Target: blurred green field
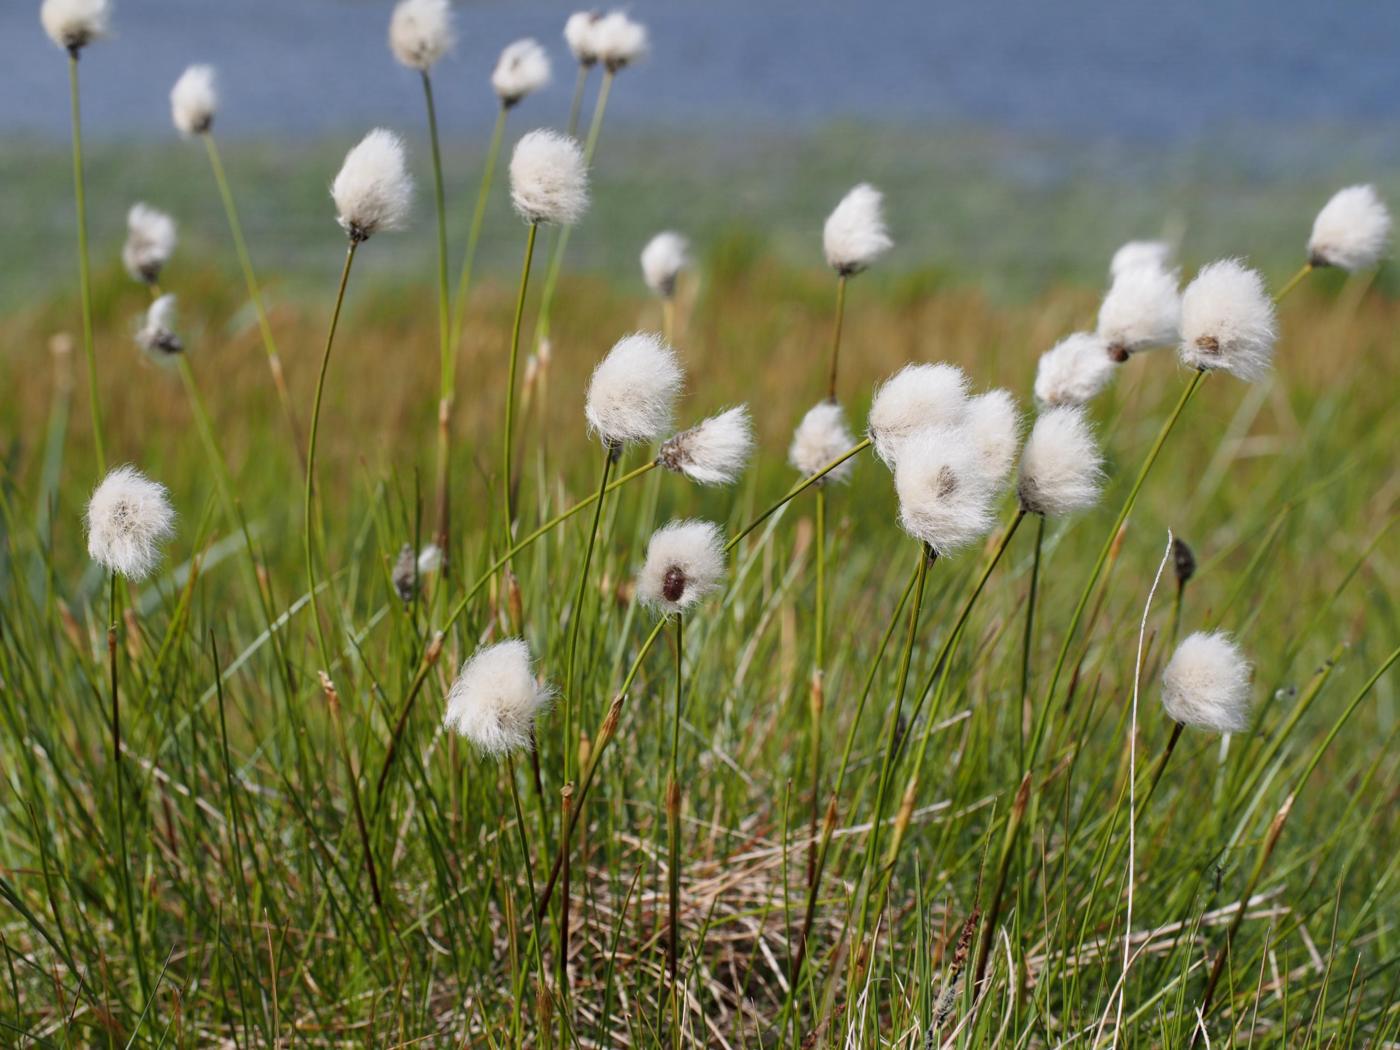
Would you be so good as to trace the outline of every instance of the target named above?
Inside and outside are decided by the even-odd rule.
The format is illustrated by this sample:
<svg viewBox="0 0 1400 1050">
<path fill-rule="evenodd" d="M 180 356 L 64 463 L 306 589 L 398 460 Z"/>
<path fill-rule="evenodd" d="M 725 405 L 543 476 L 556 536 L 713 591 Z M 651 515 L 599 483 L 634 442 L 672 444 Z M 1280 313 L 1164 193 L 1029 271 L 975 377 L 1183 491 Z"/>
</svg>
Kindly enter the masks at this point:
<svg viewBox="0 0 1400 1050">
<path fill-rule="evenodd" d="M 373 908 L 304 601 L 300 475 L 198 151 L 95 147 L 91 153 L 98 363 L 110 461 L 134 463 L 169 487 L 181 520 L 165 573 L 130 595 L 122 668 L 142 962 L 156 992 L 146 1004 L 117 898 L 102 581 L 86 562 L 82 507 L 96 479 L 77 330 L 62 152 L 0 161 L 26 203 L 8 259 L 0 333 L 0 598 L 0 1023 L 12 1045 L 514 1046 L 520 1005 L 526 1045 L 558 1045 L 559 1004 L 537 990 L 505 768 L 467 753 L 438 732 L 447 684 L 474 646 L 511 628 L 512 596 L 488 588 L 449 632 L 383 794 L 375 792 L 396 712 L 444 611 L 490 561 L 501 398 L 521 232 L 498 193 L 459 363 L 452 573 L 406 609 L 388 579 L 399 549 L 430 531 L 438 368 L 429 222 L 363 246 L 330 369 L 318 461 L 337 686 L 387 902 Z M 1254 387 L 1213 375 L 1161 456 L 1123 535 L 1056 704 L 983 988 L 974 990 L 956 953 L 963 926 L 985 909 L 1021 770 L 1021 651 L 1035 529 L 1021 527 L 956 651 L 864 995 L 845 987 L 855 880 L 894 697 L 900 630 L 876 670 L 855 744 L 810 961 L 786 1024 L 787 974 L 805 896 L 813 502 L 801 496 L 736 551 L 729 590 L 687 622 L 683 951 L 689 1045 L 800 1046 L 1186 1046 L 1206 973 L 1281 805 L 1293 807 L 1248 908 L 1208 1028 L 1212 1045 L 1391 1046 L 1400 1036 L 1397 984 L 1397 680 L 1393 671 L 1359 694 L 1400 638 L 1395 402 L 1399 308 L 1387 267 L 1377 276 L 1315 273 L 1283 305 L 1275 375 Z M 561 677 L 570 615 L 584 616 L 580 703 L 595 726 L 652 623 L 629 589 L 652 529 L 673 516 L 703 515 L 736 531 L 796 480 L 784 461 L 791 429 L 821 393 L 834 283 L 818 265 L 819 221 L 856 173 L 885 187 L 900 252 L 850 287 L 842 379 L 852 420 L 862 423 L 873 384 L 909 361 L 955 361 L 983 388 L 1005 385 L 1028 411 L 1036 357 L 1067 332 L 1092 325 L 1109 251 L 1127 236 L 1179 227 L 1187 269 L 1220 253 L 1249 255 L 1277 287 L 1296 267 L 1324 182 L 1258 188 L 1247 172 L 1210 181 L 1234 189 L 1198 200 L 1151 164 L 1109 193 L 1077 171 L 984 183 L 975 174 L 999 146 L 850 131 L 813 146 L 777 141 L 730 155 L 712 138 L 619 144 L 558 294 L 546 383 L 533 385 L 523 423 L 522 529 L 589 494 L 600 457 L 581 416 L 587 373 L 621 334 L 661 323 L 632 272 L 637 248 L 661 224 L 692 232 L 701 262 L 681 287 L 677 344 L 689 374 L 682 423 L 742 400 L 754 410 L 759 453 L 736 490 L 705 490 L 658 472 L 612 500 L 583 611 L 570 609 L 588 523 L 582 514 L 515 559 L 523 630 L 547 676 Z M 665 732 L 673 659 L 660 644 L 644 662 L 595 794 L 575 876 L 570 1046 L 661 1046 Z M 1228 742 L 1188 732 L 1136 829 L 1135 952 L 1119 1031 L 1112 1022 L 1124 929 L 1126 726 L 1139 622 L 1168 528 L 1193 546 L 1201 568 L 1182 596 L 1182 629 L 1228 628 L 1255 662 L 1256 731 Z M 343 244 L 324 193 L 339 154 L 241 147 L 226 149 L 298 409 L 306 416 Z M 915 557 L 883 465 L 863 455 L 850 486 L 832 490 L 827 748 L 839 747 Z M 1074 600 L 1139 463 L 1188 376 L 1165 349 L 1133 358 L 1094 408 L 1111 479 L 1099 509 L 1047 528 L 1031 651 L 1032 703 L 1039 697 Z M 116 265 L 125 203 L 148 198 L 181 218 L 185 237 L 163 285 L 180 296 L 189 357 L 247 529 L 231 531 L 179 376 L 142 358 L 130 334 L 147 298 Z M 985 551 L 936 565 L 912 656 L 912 689 L 923 685 Z M 1159 753 L 1170 731 L 1156 699 L 1175 598 L 1168 580 L 1149 615 L 1138 769 Z M 556 839 L 564 741 L 556 713 L 539 726 L 543 796 L 520 776 L 539 867 Z M 706 188 L 718 165 L 733 173 L 734 200 Z M 460 201 L 475 182 L 463 153 L 452 190 Z"/>
</svg>

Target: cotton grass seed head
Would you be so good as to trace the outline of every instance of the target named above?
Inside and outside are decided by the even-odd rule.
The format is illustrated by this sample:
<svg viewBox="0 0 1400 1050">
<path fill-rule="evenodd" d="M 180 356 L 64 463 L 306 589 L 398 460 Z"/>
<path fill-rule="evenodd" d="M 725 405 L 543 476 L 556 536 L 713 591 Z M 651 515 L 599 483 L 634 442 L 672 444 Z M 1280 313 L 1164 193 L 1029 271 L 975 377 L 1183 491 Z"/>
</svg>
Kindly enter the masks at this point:
<svg viewBox="0 0 1400 1050">
<path fill-rule="evenodd" d="M 1248 729 L 1250 721 L 1251 668 L 1238 646 L 1224 632 L 1197 632 L 1182 641 L 1163 672 L 1163 704 L 1168 716 L 1178 723 L 1220 733 L 1237 733 Z"/>
<path fill-rule="evenodd" d="M 1308 247 L 1309 260 L 1313 266 L 1330 266 L 1352 271 L 1371 268 L 1379 263 L 1387 253 L 1391 228 L 1391 217 L 1385 204 L 1371 185 L 1355 185 L 1343 189 L 1334 194 L 1316 216 Z"/>
<path fill-rule="evenodd" d="M 406 223 L 412 200 L 413 184 L 407 170 L 405 145 L 395 133 L 382 128 L 375 128 L 363 140 L 349 151 L 332 185 L 331 194 L 337 209 L 339 223 L 353 241 L 360 242 L 378 232 L 399 229 Z"/>
<path fill-rule="evenodd" d="M 150 480 L 132 466 L 124 465 L 110 471 L 93 493 L 87 508 L 88 552 L 91 558 L 106 569 L 132 580 L 141 580 L 148 576 L 159 562 L 161 545 L 172 536 L 175 517 L 165 486 Z"/>
<path fill-rule="evenodd" d="M 452 7 L 449 0 L 400 0 L 391 14 L 388 37 L 390 49 L 395 59 L 407 68 L 425 72 L 450 51 L 455 42 Z"/>
<path fill-rule="evenodd" d="M 968 379 L 960 368 L 946 363 L 907 365 L 876 389 L 869 416 L 869 432 L 878 455 L 891 470 L 895 469 L 900 447 L 905 440 L 922 428 L 960 422 L 968 397 Z"/>
<path fill-rule="evenodd" d="M 150 285 L 158 282 L 162 269 L 172 254 L 177 242 L 177 230 L 175 221 L 171 216 L 143 203 L 136 203 L 129 209 L 127 217 L 127 237 L 122 249 L 122 258 L 125 269 L 134 280 Z"/>
<path fill-rule="evenodd" d="M 111 9 L 110 0 L 43 0 L 40 10 L 40 19 L 45 32 L 56 45 L 76 56 L 81 49 L 94 40 L 105 36 L 109 30 Z"/>
<path fill-rule="evenodd" d="M 905 531 L 928 546 L 939 556 L 946 556 L 980 539 L 993 525 L 992 502 L 996 487 L 983 474 L 984 455 L 966 426 L 955 424 L 926 427 L 910 437 L 901 448 L 895 468 L 895 486 L 899 502 L 900 522 Z"/>
<path fill-rule="evenodd" d="M 1019 439 L 1020 419 L 1014 400 L 1006 390 L 996 389 L 968 400 L 964 409 L 963 424 L 981 460 L 981 474 L 989 485 L 1000 487 L 1008 476 L 1015 460 Z"/>
<path fill-rule="evenodd" d="M 1128 270 L 1141 266 L 1151 266 L 1164 270 L 1170 269 L 1174 252 L 1171 245 L 1165 240 L 1135 240 L 1124 243 L 1114 254 L 1110 264 L 1110 278 L 1115 279 Z"/>
<path fill-rule="evenodd" d="M 842 407 L 836 401 L 824 400 L 808 410 L 795 430 L 789 450 L 789 463 L 802 475 L 811 476 L 851 449 L 856 443 L 847 425 Z M 852 460 L 847 460 L 823 476 L 817 484 L 847 481 L 855 465 Z"/>
<path fill-rule="evenodd" d="M 418 556 L 418 571 L 421 576 L 436 572 L 441 569 L 444 559 L 443 551 L 436 543 L 429 543 L 423 547 Z"/>
<path fill-rule="evenodd" d="M 679 273 L 689 265 L 689 241 L 682 235 L 672 231 L 664 231 L 651 238 L 641 253 L 640 262 L 645 283 L 654 294 L 663 299 L 673 298 Z"/>
<path fill-rule="evenodd" d="M 176 331 L 176 296 L 166 293 L 150 304 L 136 335 L 136 342 L 143 351 L 157 361 L 165 361 L 184 350 L 184 346 Z"/>
<path fill-rule="evenodd" d="M 883 197 L 879 189 L 862 182 L 849 191 L 827 218 L 823 233 L 824 250 L 827 262 L 839 275 L 852 275 L 865 269 L 891 248 L 893 243 L 888 233 L 883 215 Z"/>
<path fill-rule="evenodd" d="M 504 107 L 511 108 L 528 95 L 546 86 L 551 78 L 551 66 L 547 51 L 531 37 L 512 42 L 504 48 L 493 71 L 491 79 L 492 86 Z"/>
<path fill-rule="evenodd" d="M 587 391 L 585 414 L 590 429 L 608 448 L 619 448 L 629 443 L 656 441 L 671 429 L 675 402 L 684 382 L 684 374 L 674 350 L 654 333 L 634 333 L 619 340 L 594 370 Z"/>
<path fill-rule="evenodd" d="M 1018 496 L 1023 510 L 1046 517 L 1059 517 L 1090 507 L 1098 500 L 1102 477 L 1102 458 L 1084 409 L 1078 406 L 1066 405 L 1048 409 L 1039 416 L 1021 454 L 1018 484 Z"/>
<path fill-rule="evenodd" d="M 172 119 L 175 127 L 184 137 L 193 137 L 210 131 L 217 111 L 218 99 L 215 72 L 211 65 L 197 64 L 188 67 L 175 82 L 170 93 Z"/>
<path fill-rule="evenodd" d="M 1114 375 L 1114 360 L 1110 357 L 1107 343 L 1097 333 L 1077 332 L 1066 337 L 1039 357 L 1034 387 L 1035 398 L 1044 406 L 1085 404 L 1102 391 Z"/>
<path fill-rule="evenodd" d="M 713 523 L 701 520 L 684 520 L 670 522 L 654 533 L 649 543 L 645 561 L 638 578 L 636 594 L 642 602 L 667 614 L 680 613 L 690 608 L 719 587 L 725 575 L 726 558 L 720 529 Z"/>
<path fill-rule="evenodd" d="M 1115 278 L 1101 305 L 1098 317 L 1098 333 L 1106 342 L 1110 355 L 1117 361 L 1126 360 L 1128 355 L 1155 347 L 1174 344 L 1178 340 L 1180 316 L 1179 276 L 1177 272 L 1152 265 L 1139 265 L 1125 270 Z"/>
<path fill-rule="evenodd" d="M 1270 367 L 1276 335 L 1275 308 L 1260 275 L 1237 259 L 1226 259 L 1204 266 L 1186 289 L 1182 298 L 1180 359 L 1188 366 L 1204 370 L 1223 370 L 1249 382 L 1262 377 Z"/>
<path fill-rule="evenodd" d="M 598 62 L 598 55 L 594 37 L 595 26 L 603 18 L 601 12 L 595 10 L 574 12 L 566 21 L 563 35 L 570 50 L 581 66 L 589 69 Z"/>
<path fill-rule="evenodd" d="M 596 21 L 591 28 L 591 44 L 598 58 L 609 72 L 615 72 L 638 61 L 646 54 L 649 44 L 648 34 L 645 26 L 629 17 L 625 12 L 614 10 Z"/>
<path fill-rule="evenodd" d="M 449 690 L 444 726 L 465 738 L 488 756 L 501 756 L 532 747 L 534 720 L 548 705 L 552 696 L 551 688 L 538 682 L 532 669 L 531 655 L 527 643 L 520 639 L 509 639 L 480 649 L 466 662 Z"/>
<path fill-rule="evenodd" d="M 665 468 L 681 474 L 701 484 L 716 485 L 729 484 L 735 481 L 746 465 L 754 445 L 752 421 L 747 405 L 739 405 L 708 418 L 695 426 L 672 436 L 662 444 L 657 460 Z"/>
<path fill-rule="evenodd" d="M 546 129 L 540 129 L 528 133 L 520 139 L 514 150 L 509 169 L 512 199 L 516 211 L 528 222 L 572 226 L 581 219 L 589 204 L 588 175 L 581 148 L 574 138 Z"/>
</svg>

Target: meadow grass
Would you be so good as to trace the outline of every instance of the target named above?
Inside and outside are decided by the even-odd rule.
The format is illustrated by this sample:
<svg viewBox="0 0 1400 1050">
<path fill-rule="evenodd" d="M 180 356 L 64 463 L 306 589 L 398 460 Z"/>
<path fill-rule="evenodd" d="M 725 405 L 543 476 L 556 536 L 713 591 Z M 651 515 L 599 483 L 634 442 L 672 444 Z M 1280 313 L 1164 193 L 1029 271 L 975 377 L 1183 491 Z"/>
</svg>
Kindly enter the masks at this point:
<svg viewBox="0 0 1400 1050">
<path fill-rule="evenodd" d="M 953 648 L 948 637 L 999 536 L 929 571 L 917 620 L 909 618 L 915 545 L 899 531 L 888 471 L 863 453 L 850 484 L 825 491 L 825 545 L 814 544 L 815 493 L 808 491 L 758 525 L 733 551 L 727 589 L 686 620 L 680 693 L 673 632 L 631 599 L 649 534 L 672 517 L 705 515 L 736 535 L 798 480 L 783 460 L 790 430 L 825 389 L 832 279 L 749 253 L 718 250 L 681 286 L 676 342 L 690 376 L 682 423 L 739 400 L 753 406 L 760 451 L 735 490 L 707 490 L 660 471 L 617 488 L 602 507 L 587 587 L 576 589 L 593 515 L 579 512 L 512 557 L 509 578 L 488 571 L 502 558 L 499 424 L 516 290 L 477 280 L 457 364 L 452 568 L 404 603 L 390 579 L 402 545 L 431 539 L 441 338 L 432 286 L 370 279 L 350 290 L 322 405 L 317 494 L 330 665 L 320 657 L 302 566 L 301 465 L 264 363 L 259 319 L 221 272 L 184 267 L 167 282 L 183 301 L 189 376 L 140 359 L 127 331 L 146 294 L 99 262 L 92 283 L 107 456 L 168 484 L 182 520 L 163 573 L 125 594 L 120 651 L 125 792 L 112 791 L 105 579 L 86 563 L 81 515 L 98 474 L 68 339 L 76 298 L 50 298 L 4 319 L 0 581 L 0 898 L 0 1041 L 16 1045 L 929 1046 L 1186 1045 L 1215 960 L 1223 969 L 1205 1024 L 1212 1045 L 1336 1046 L 1400 1040 L 1396 993 L 1396 709 L 1397 567 L 1393 336 L 1400 308 L 1361 279 L 1317 273 L 1285 302 L 1275 377 L 1253 387 L 1217 376 L 1192 400 L 1109 555 L 1048 712 L 1038 708 L 1081 588 L 1140 462 L 1189 378 L 1167 351 L 1134 357 L 1093 409 L 1108 459 L 1108 493 L 1096 511 L 1014 534 Z M 928 288 L 872 273 L 852 286 L 845 309 L 841 375 L 853 421 L 863 420 L 871 384 L 910 360 L 947 360 L 1027 401 L 1037 354 L 1095 313 L 1096 291 L 1071 284 L 1007 305 L 966 287 Z M 517 537 L 596 493 L 599 448 L 584 435 L 586 374 L 621 333 L 660 326 L 660 306 L 604 279 L 564 275 L 552 302 L 548 380 L 521 390 Z M 1143 636 L 1132 930 L 1125 930 L 1130 701 L 1144 606 L 1169 528 L 1193 546 L 1201 568 L 1180 594 L 1180 631 L 1225 627 L 1255 662 L 1256 730 L 1228 741 L 1187 730 L 1151 791 L 1145 785 L 1173 730 L 1155 700 L 1178 609 L 1159 592 Z M 569 738 L 559 708 L 537 724 L 537 767 L 484 760 L 440 728 L 448 683 L 479 642 L 524 635 L 547 678 L 576 681 Z M 268 313 L 295 405 L 309 405 L 329 310 L 323 301 L 288 297 Z M 676 1004 L 667 1001 L 667 786 L 674 754 L 682 790 Z M 879 868 L 874 950 L 862 958 L 863 875 L 877 795 L 913 790 L 880 833 L 896 863 Z M 803 967 L 793 966 L 807 902 L 813 811 L 835 814 Z M 809 709 L 817 549 L 828 612 L 821 725 Z M 563 769 L 585 770 L 600 755 L 567 851 Z M 1041 758 L 1023 781 L 1023 741 L 1044 715 Z M 542 916 L 534 909 L 557 855 L 569 860 Z M 816 725 L 828 740 L 819 799 L 812 792 Z M 832 811 L 836 748 L 850 732 L 850 756 Z M 207 432 L 180 387 L 191 375 L 208 413 Z M 888 786 L 879 778 L 893 741 L 904 762 Z M 231 508 L 206 435 L 228 463 Z M 623 476 L 650 455 L 632 450 L 616 467 Z M 122 886 L 129 866 L 135 915 L 129 922 Z"/>
</svg>

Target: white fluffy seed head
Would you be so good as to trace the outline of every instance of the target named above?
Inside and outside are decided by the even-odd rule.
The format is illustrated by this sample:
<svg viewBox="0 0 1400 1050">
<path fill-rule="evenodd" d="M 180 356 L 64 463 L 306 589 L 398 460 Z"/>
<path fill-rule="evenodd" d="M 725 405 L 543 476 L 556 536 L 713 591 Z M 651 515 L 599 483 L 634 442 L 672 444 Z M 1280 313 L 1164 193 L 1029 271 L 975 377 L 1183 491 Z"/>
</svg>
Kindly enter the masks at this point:
<svg viewBox="0 0 1400 1050">
<path fill-rule="evenodd" d="M 521 137 L 514 150 L 509 169 L 512 199 L 516 211 L 528 222 L 572 226 L 581 219 L 589 204 L 588 174 L 581 148 L 574 138 L 546 129 L 538 129 Z"/>
<path fill-rule="evenodd" d="M 963 424 L 981 460 L 981 473 L 987 484 L 998 489 L 1008 476 L 1015 459 L 1019 441 L 1020 419 L 1014 400 L 1006 390 L 996 389 L 968 400 L 964 408 Z"/>
<path fill-rule="evenodd" d="M 1173 250 L 1171 244 L 1162 240 L 1135 240 L 1124 243 L 1114 254 L 1110 264 L 1110 278 L 1115 279 L 1128 270 L 1145 265 L 1164 270 L 1171 269 Z"/>
<path fill-rule="evenodd" d="M 444 726 L 467 739 L 486 755 L 500 756 L 532 747 L 534 720 L 549 704 L 553 692 L 537 680 L 531 666 L 531 655 L 527 643 L 520 639 L 508 639 L 477 651 L 463 666 L 448 693 Z"/>
<path fill-rule="evenodd" d="M 417 573 L 424 575 L 436 572 L 442 567 L 444 557 L 442 549 L 436 543 L 429 543 L 422 548 L 417 558 Z"/>
<path fill-rule="evenodd" d="M 946 363 L 907 365 L 876 389 L 869 416 L 869 432 L 878 455 L 891 470 L 895 469 L 900 447 L 905 440 L 922 428 L 961 422 L 968 395 L 968 379 L 960 368 Z"/>
<path fill-rule="evenodd" d="M 551 66 L 548 54 L 542 46 L 531 37 L 512 42 L 504 48 L 492 73 L 491 81 L 493 89 L 506 108 L 512 107 L 528 95 L 546 86 L 551 78 Z"/>
<path fill-rule="evenodd" d="M 1098 334 L 1104 339 L 1112 356 L 1118 360 L 1126 359 L 1127 355 L 1155 347 L 1174 344 L 1178 339 L 1180 320 L 1179 274 L 1174 270 L 1145 264 L 1128 268 L 1114 278 L 1111 286 L 1101 305 L 1098 317 Z"/>
<path fill-rule="evenodd" d="M 593 23 L 590 34 L 592 47 L 597 57 L 609 71 L 615 72 L 641 59 L 647 52 L 649 43 L 647 30 L 644 25 L 630 18 L 625 12 L 614 10 Z"/>
<path fill-rule="evenodd" d="M 649 543 L 645 561 L 638 578 L 636 592 L 642 602 L 667 614 L 684 612 L 719 587 L 727 570 L 721 530 L 713 523 L 701 520 L 682 520 L 669 523 L 654 533 Z"/>
<path fill-rule="evenodd" d="M 1084 409 L 1074 404 L 1048 408 L 1037 418 L 1021 455 L 1018 484 L 1019 505 L 1027 512 L 1049 517 L 1063 516 L 1092 506 L 1098 500 L 1102 477 L 1102 457 Z"/>
<path fill-rule="evenodd" d="M 984 458 L 968 428 L 955 424 L 926 427 L 909 438 L 901 449 L 895 469 L 895 485 L 900 507 L 900 522 L 905 531 L 943 557 L 979 540 L 993 525 L 992 505 L 995 488 L 983 474 Z"/>
<path fill-rule="evenodd" d="M 164 486 L 150 480 L 132 466 L 124 465 L 110 471 L 93 493 L 87 508 L 88 552 L 91 558 L 106 569 L 132 580 L 139 580 L 147 577 L 159 562 L 161 545 L 173 535 L 175 515 Z"/>
<path fill-rule="evenodd" d="M 1341 190 L 1332 196 L 1316 216 L 1308 247 L 1309 261 L 1315 266 L 1332 266 L 1351 271 L 1373 267 L 1385 257 L 1389 244 L 1392 216 L 1372 185 L 1355 185 Z"/>
<path fill-rule="evenodd" d="M 1180 359 L 1188 366 L 1204 370 L 1220 369 L 1247 381 L 1256 379 L 1267 373 L 1271 363 L 1276 332 L 1275 307 L 1259 274 L 1236 259 L 1226 259 L 1204 266 L 1182 295 Z"/>
<path fill-rule="evenodd" d="M 413 184 L 407 169 L 404 143 L 395 133 L 382 128 L 375 128 L 363 140 L 349 151 L 331 187 L 331 194 L 337 209 L 339 223 L 354 241 L 363 241 L 379 231 L 399 229 L 406 223 L 412 200 Z"/>
<path fill-rule="evenodd" d="M 175 82 L 170 93 L 172 119 L 175 127 L 183 136 L 192 137 L 210 131 L 217 111 L 218 101 L 215 71 L 211 65 L 197 64 L 188 67 Z"/>
<path fill-rule="evenodd" d="M 658 462 L 667 469 L 680 473 L 701 484 L 729 484 L 735 481 L 746 465 L 754 445 L 752 421 L 747 405 L 739 405 L 704 420 L 695 426 L 674 435 L 663 443 L 659 451 Z"/>
<path fill-rule="evenodd" d="M 43 0 L 40 10 L 40 19 L 45 32 L 56 45 L 75 54 L 82 48 L 94 40 L 106 35 L 109 29 L 111 8 L 110 0 Z"/>
<path fill-rule="evenodd" d="M 396 60 L 410 69 L 426 72 L 455 46 L 452 9 L 449 0 L 400 0 L 391 14 L 388 37 L 390 49 Z"/>
<path fill-rule="evenodd" d="M 824 225 L 823 240 L 826 261 L 840 275 L 850 275 L 862 271 L 891 248 L 893 243 L 888 233 L 883 214 L 883 196 L 879 190 L 867 183 L 860 183 L 848 192 L 829 215 Z"/>
<path fill-rule="evenodd" d="M 123 265 L 132 279 L 147 284 L 156 284 L 163 268 L 173 252 L 177 241 L 176 223 L 171 216 L 143 203 L 137 203 L 130 208 L 127 217 L 128 234 L 122 250 Z"/>
<path fill-rule="evenodd" d="M 1220 733 L 1237 733 L 1248 729 L 1250 722 L 1251 668 L 1238 646 L 1223 632 L 1197 632 L 1182 641 L 1163 672 L 1163 704 L 1168 716 L 1178 723 Z"/>
<path fill-rule="evenodd" d="M 1085 404 L 1101 392 L 1112 378 L 1115 366 L 1105 341 L 1095 333 L 1077 332 L 1066 337 L 1039 357 L 1034 388 L 1035 397 L 1045 406 Z"/>
<path fill-rule="evenodd" d="M 846 423 L 842 407 L 835 401 L 825 400 L 810 408 L 795 430 L 789 450 L 789 463 L 802 475 L 811 476 L 851 449 L 856 443 Z M 826 474 L 818 483 L 843 482 L 849 478 L 854 465 L 853 460 L 848 460 Z"/>
<path fill-rule="evenodd" d="M 602 17 L 601 11 L 591 10 L 574 12 L 566 21 L 563 35 L 570 50 L 579 64 L 587 68 L 596 64 L 599 59 L 594 39 L 594 29 Z"/>
<path fill-rule="evenodd" d="M 177 304 L 175 295 L 167 293 L 159 297 L 149 305 L 136 334 L 136 342 L 143 351 L 157 361 L 167 361 L 174 355 L 183 352 L 184 346 L 176 331 L 176 312 Z"/>
<path fill-rule="evenodd" d="M 689 241 L 682 235 L 672 231 L 664 231 L 657 234 L 648 241 L 640 256 L 640 263 L 644 281 L 654 294 L 663 299 L 673 298 L 678 274 L 689 265 Z"/>
<path fill-rule="evenodd" d="M 655 441 L 671 430 L 675 401 L 684 383 L 684 374 L 674 350 L 657 335 L 650 333 L 634 333 L 619 340 L 594 370 L 587 393 L 585 412 L 589 427 L 609 449 L 630 443 Z"/>
</svg>

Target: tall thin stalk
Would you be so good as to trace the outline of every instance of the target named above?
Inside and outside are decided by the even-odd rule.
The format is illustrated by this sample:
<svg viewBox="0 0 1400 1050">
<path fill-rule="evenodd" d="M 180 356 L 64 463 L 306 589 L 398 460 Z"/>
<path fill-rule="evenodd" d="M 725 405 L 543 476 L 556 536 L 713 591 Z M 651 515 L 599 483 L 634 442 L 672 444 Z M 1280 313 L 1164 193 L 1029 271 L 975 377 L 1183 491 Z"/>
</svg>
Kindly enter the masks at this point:
<svg viewBox="0 0 1400 1050">
<path fill-rule="evenodd" d="M 132 952 L 136 965 L 143 1002 L 149 1000 L 149 984 L 141 948 L 141 940 L 135 912 L 124 802 L 125 786 L 123 777 L 118 662 L 118 625 L 121 613 L 119 608 L 117 574 L 112 571 L 109 582 L 109 621 L 107 633 L 107 649 L 109 666 L 111 705 L 111 721 L 118 830 L 121 854 L 119 867 L 121 878 L 123 902 Z"/>
<path fill-rule="evenodd" d="M 1034 618 L 1039 589 L 1039 581 L 1046 520 L 1042 514 L 1038 519 L 1031 577 L 1028 592 L 1022 647 L 1020 690 L 1017 717 L 1018 741 L 1018 760 L 1023 768 L 1025 763 L 1027 726 L 1032 651 L 1034 638 Z"/>
<path fill-rule="evenodd" d="M 674 617 L 676 650 L 674 703 L 672 722 L 669 774 L 665 794 L 665 806 L 668 834 L 668 932 L 666 954 L 671 999 L 674 1006 L 677 993 L 676 984 L 679 931 L 678 926 L 680 871 L 680 811 L 681 793 L 678 776 L 678 762 L 681 714 L 683 702 L 683 656 L 684 614 L 677 612 Z M 675 1036 L 672 1043 L 678 1043 L 679 1032 L 672 1025 Z"/>
<path fill-rule="evenodd" d="M 436 217 L 438 308 L 440 371 L 440 395 L 437 420 L 436 511 L 434 542 L 442 553 L 444 573 L 449 567 L 451 414 L 455 398 L 455 346 L 451 330 L 447 249 L 447 219 L 439 133 L 431 76 L 426 68 L 420 71 L 428 123 L 434 182 L 434 196 Z"/>
<path fill-rule="evenodd" d="M 840 345 L 843 326 L 848 275 L 843 273 L 838 276 L 836 302 L 832 342 L 829 358 L 827 394 L 828 399 L 834 401 L 836 397 Z"/>
<path fill-rule="evenodd" d="M 455 354 L 460 347 L 465 321 L 468 299 L 480 237 L 483 229 L 486 210 L 502 143 L 508 110 L 504 104 L 498 112 L 485 159 L 456 290 L 450 342 L 453 350 L 452 367 L 455 378 Z"/>
<path fill-rule="evenodd" d="M 516 380 L 518 367 L 519 346 L 523 314 L 529 278 L 538 230 L 538 223 L 529 223 L 528 232 L 512 328 L 505 407 L 502 472 L 501 481 L 504 548 L 508 550 L 512 545 L 513 525 L 514 518 L 511 505 L 512 454 Z"/>
<path fill-rule="evenodd" d="M 95 350 L 82 143 L 80 97 L 78 71 L 79 47 L 70 47 L 69 52 L 69 74 L 71 109 L 72 155 L 77 236 L 82 336 L 87 369 L 91 418 L 99 473 L 106 473 L 106 460 Z"/>
</svg>

